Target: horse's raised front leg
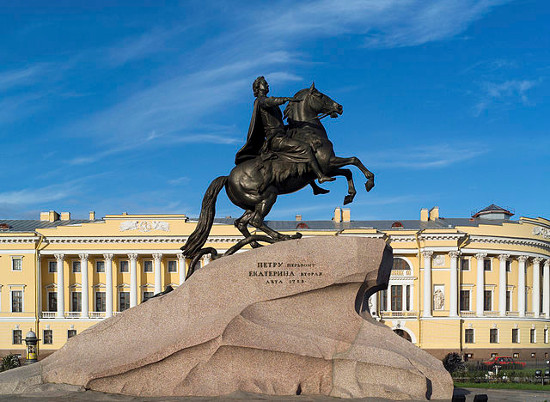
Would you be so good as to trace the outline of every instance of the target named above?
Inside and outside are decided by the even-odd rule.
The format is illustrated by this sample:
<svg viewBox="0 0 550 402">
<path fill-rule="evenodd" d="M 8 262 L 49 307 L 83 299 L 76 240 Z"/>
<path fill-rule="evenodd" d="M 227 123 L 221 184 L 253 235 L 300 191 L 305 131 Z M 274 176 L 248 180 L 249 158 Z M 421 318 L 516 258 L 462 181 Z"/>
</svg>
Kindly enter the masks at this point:
<svg viewBox="0 0 550 402">
<path fill-rule="evenodd" d="M 348 204 L 352 202 L 357 192 L 355 188 L 353 180 L 353 176 L 351 170 L 342 168 L 336 168 L 329 171 L 328 174 L 332 176 L 343 176 L 347 179 L 348 187 L 348 193 L 344 199 L 344 205 Z"/>
<path fill-rule="evenodd" d="M 365 184 L 366 190 L 369 191 L 374 187 L 374 174 L 365 167 L 358 157 L 350 157 L 346 158 L 334 156 L 334 157 L 330 159 L 330 166 L 337 168 L 342 167 L 348 165 L 353 165 L 357 167 L 363 173 L 367 180 Z"/>
</svg>

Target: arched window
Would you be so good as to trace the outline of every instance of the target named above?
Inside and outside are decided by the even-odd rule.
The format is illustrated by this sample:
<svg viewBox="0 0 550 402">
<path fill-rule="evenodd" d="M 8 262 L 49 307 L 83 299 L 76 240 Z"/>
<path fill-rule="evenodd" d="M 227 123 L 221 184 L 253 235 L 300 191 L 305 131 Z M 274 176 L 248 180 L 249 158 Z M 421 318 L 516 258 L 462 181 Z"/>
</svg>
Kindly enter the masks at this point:
<svg viewBox="0 0 550 402">
<path fill-rule="evenodd" d="M 404 259 L 400 258 L 394 258 L 393 261 L 393 265 L 392 270 L 410 270 L 410 267 L 408 263 Z"/>
</svg>

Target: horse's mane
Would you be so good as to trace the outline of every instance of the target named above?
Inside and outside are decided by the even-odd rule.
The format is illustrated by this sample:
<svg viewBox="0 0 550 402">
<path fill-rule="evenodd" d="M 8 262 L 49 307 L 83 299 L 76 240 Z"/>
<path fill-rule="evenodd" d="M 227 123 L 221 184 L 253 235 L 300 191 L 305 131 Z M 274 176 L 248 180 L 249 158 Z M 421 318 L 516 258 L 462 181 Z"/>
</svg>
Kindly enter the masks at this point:
<svg viewBox="0 0 550 402">
<path fill-rule="evenodd" d="M 298 107 L 300 102 L 288 102 L 288 103 L 284 111 L 284 117 L 288 119 L 296 120 L 296 116 L 298 111 Z M 301 100 L 299 101 L 303 101 L 307 95 L 309 88 L 305 88 L 297 92 L 294 96 L 295 98 Z"/>
</svg>

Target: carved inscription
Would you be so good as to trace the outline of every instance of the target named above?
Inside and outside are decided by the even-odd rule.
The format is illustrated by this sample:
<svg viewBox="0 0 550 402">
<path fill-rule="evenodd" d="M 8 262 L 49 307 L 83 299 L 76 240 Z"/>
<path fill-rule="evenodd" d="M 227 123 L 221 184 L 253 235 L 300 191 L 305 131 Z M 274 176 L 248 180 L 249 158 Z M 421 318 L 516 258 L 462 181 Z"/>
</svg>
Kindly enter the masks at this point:
<svg viewBox="0 0 550 402">
<path fill-rule="evenodd" d="M 248 272 L 248 277 L 262 280 L 264 284 L 268 285 L 285 284 L 299 284 L 306 283 L 309 279 L 322 276 L 323 272 L 315 269 L 315 263 L 305 263 L 273 261 L 266 262 L 257 262 L 256 268 Z"/>
</svg>

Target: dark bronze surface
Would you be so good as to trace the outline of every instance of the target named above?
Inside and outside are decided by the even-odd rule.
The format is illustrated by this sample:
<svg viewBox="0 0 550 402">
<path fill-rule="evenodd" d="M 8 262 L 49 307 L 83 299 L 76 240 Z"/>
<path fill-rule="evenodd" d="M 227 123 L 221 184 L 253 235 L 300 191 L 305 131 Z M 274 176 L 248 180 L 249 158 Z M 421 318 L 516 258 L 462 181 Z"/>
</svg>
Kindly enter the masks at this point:
<svg viewBox="0 0 550 402">
<path fill-rule="evenodd" d="M 193 259 L 187 276 L 192 274 L 200 257 L 210 253 L 213 259 L 219 257 L 213 248 L 202 249 L 206 241 L 214 219 L 217 195 L 224 187 L 230 200 L 246 212 L 235 221 L 235 225 L 246 238 L 230 249 L 232 253 L 246 244 L 256 247 L 260 246 L 259 241 L 271 243 L 277 241 L 299 238 L 302 234 L 284 235 L 266 226 L 264 220 L 276 201 L 278 195 L 292 193 L 310 184 L 315 195 L 329 192 L 316 184 L 315 179 L 321 183 L 334 180 L 334 176 L 344 176 L 348 183 L 348 193 L 344 198 L 344 205 L 352 202 L 356 193 L 351 171 L 343 166 L 353 165 L 360 169 L 366 178 L 365 189 L 370 192 L 374 185 L 374 174 L 367 169 L 356 156 L 345 158 L 336 156 L 321 119 L 327 116 L 335 118 L 342 114 L 344 107 L 316 89 L 314 84 L 298 92 L 292 97 L 268 97 L 269 86 L 264 77 L 258 77 L 253 84 L 255 99 L 246 143 L 238 152 L 235 159 L 236 165 L 228 176 L 221 176 L 213 180 L 205 194 L 197 227 L 182 248 L 184 256 Z M 269 237 L 252 235 L 248 229 L 249 225 L 266 233 Z M 279 106 L 288 103 L 283 114 L 288 123 L 285 127 Z"/>
</svg>

